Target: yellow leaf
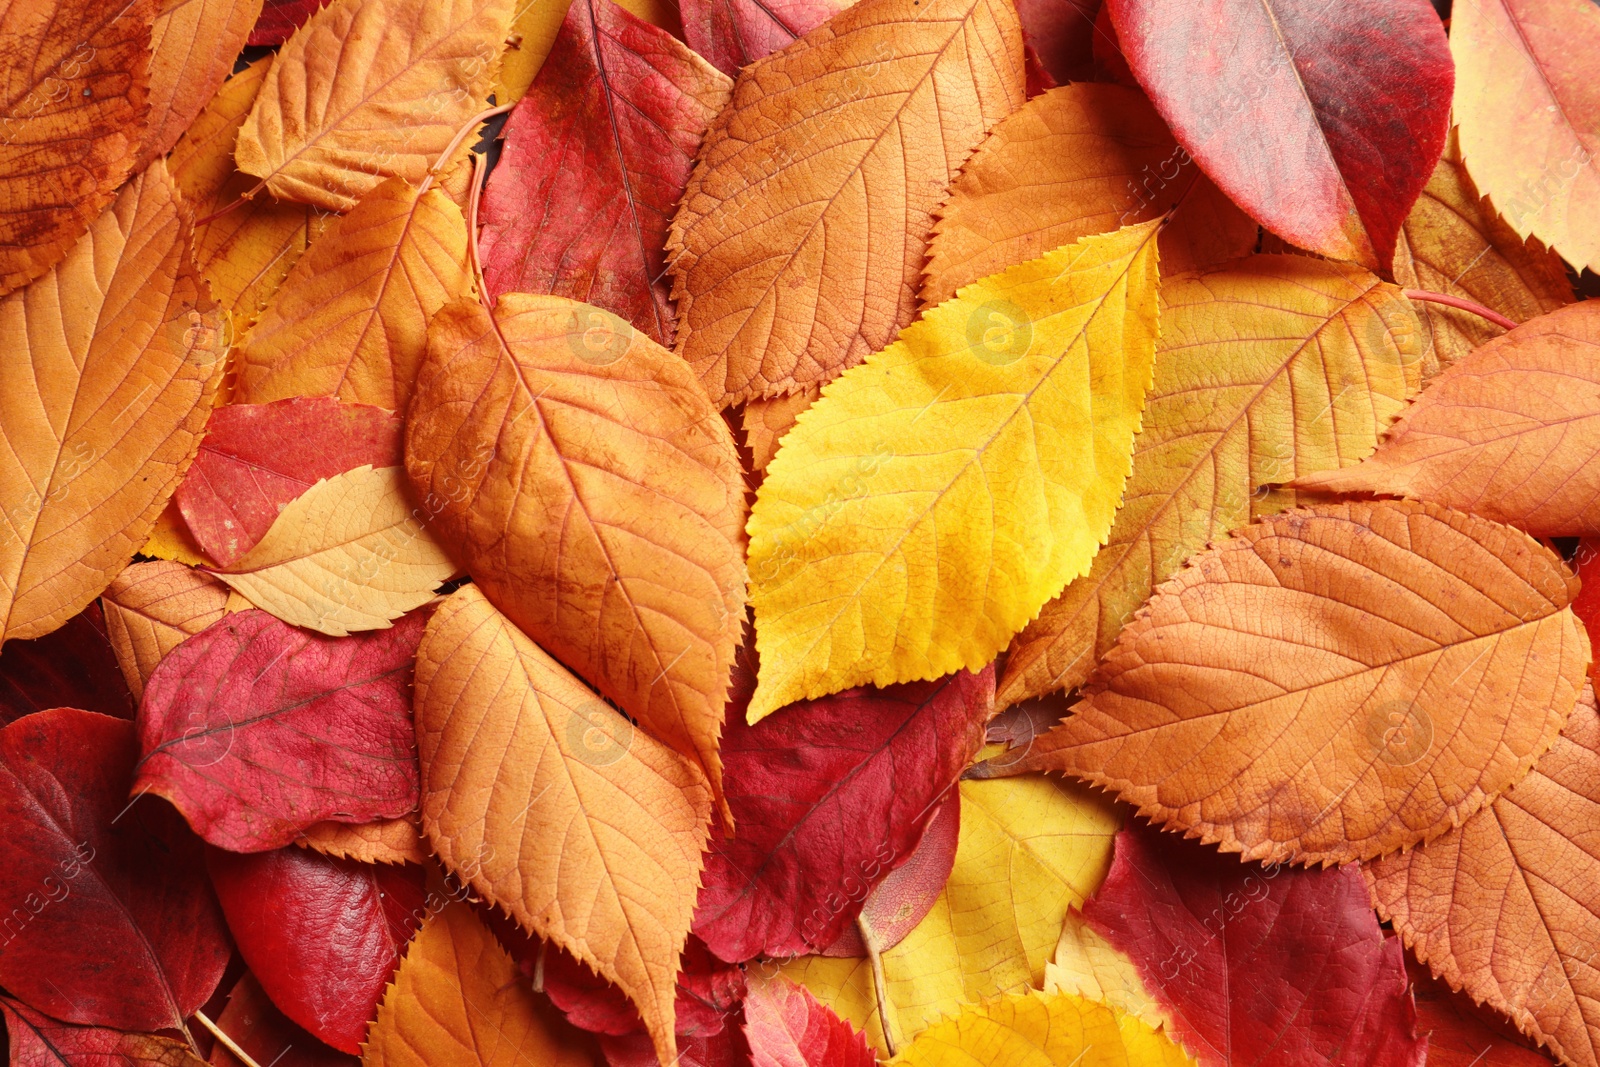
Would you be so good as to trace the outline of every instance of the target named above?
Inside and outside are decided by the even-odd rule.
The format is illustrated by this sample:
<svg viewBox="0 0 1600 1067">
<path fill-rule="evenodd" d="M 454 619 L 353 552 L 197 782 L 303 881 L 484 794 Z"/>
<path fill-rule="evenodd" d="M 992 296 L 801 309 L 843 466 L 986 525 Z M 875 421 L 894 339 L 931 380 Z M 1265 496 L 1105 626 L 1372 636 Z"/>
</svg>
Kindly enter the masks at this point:
<svg viewBox="0 0 1600 1067">
<path fill-rule="evenodd" d="M 1012 4 L 999 0 L 863 0 L 789 45 L 739 71 L 731 102 L 709 128 L 667 242 L 679 315 L 678 352 L 689 361 L 715 403 L 722 407 L 827 380 L 889 342 L 915 316 L 917 287 L 934 210 L 944 199 L 953 176 L 988 128 L 1023 102 L 1021 30 Z"/>
<path fill-rule="evenodd" d="M 175 500 L 169 500 L 157 518 L 147 541 L 139 550 L 140 554 L 157 559 L 171 560 L 191 566 L 214 567 L 214 561 L 210 560 L 194 541 Z"/>
<path fill-rule="evenodd" d="M 638 1008 L 663 1063 L 673 1062 L 675 982 L 698 891 L 712 797 L 694 764 L 641 733 L 516 628 L 474 585 L 454 593 L 432 617 L 417 656 L 415 701 L 424 829 L 445 866 L 532 933 L 561 947 L 622 990 Z"/>
<path fill-rule="evenodd" d="M 229 587 L 208 574 L 177 562 L 159 560 L 131 565 L 115 578 L 102 597 L 107 632 L 121 670 L 136 701 L 141 697 L 143 686 L 161 659 L 177 645 L 225 616 Z"/>
<path fill-rule="evenodd" d="M 310 18 L 283 46 L 237 139 L 236 158 L 240 170 L 264 179 L 273 195 L 343 212 L 386 178 L 397 176 L 418 184 L 466 121 L 484 108 L 511 18 L 512 0 L 335 0 Z"/>
<path fill-rule="evenodd" d="M 167 153 L 209 102 L 231 72 L 262 9 L 262 0 L 165 0 L 152 26 L 148 124 L 137 152 L 136 169 Z"/>
<path fill-rule="evenodd" d="M 1169 1028 L 1167 1014 L 1148 991 L 1133 962 L 1092 929 L 1075 909 L 1068 912 L 1054 958 L 1046 967 L 1044 992 L 1072 994 L 1136 1017 L 1153 1029 Z"/>
<path fill-rule="evenodd" d="M 893 1028 L 901 1042 L 962 1007 L 997 994 L 1040 986 L 1069 908 L 1080 905 L 1099 886 L 1109 868 L 1113 838 L 1122 819 L 1112 803 L 1082 786 L 1033 775 L 987 782 L 962 782 L 960 839 L 953 869 L 945 888 L 926 917 L 901 943 L 883 953 L 887 996 L 894 1009 Z M 782 970 L 859 1029 L 880 1049 L 886 1048 L 867 961 L 811 956 L 788 962 Z"/>
<path fill-rule="evenodd" d="M 514 103 L 522 98 L 538 73 L 550 51 L 572 0 L 517 0 L 517 9 L 512 19 L 508 46 L 503 55 L 493 88 L 496 103 L 500 105 Z"/>
<path fill-rule="evenodd" d="M 342 637 L 353 631 L 388 628 L 394 619 L 430 600 L 434 590 L 454 573 L 454 565 L 420 520 L 424 513 L 406 499 L 402 469 L 364 466 L 318 482 L 282 509 L 264 537 L 229 570 L 216 574 L 255 605 L 291 624 Z"/>
<path fill-rule="evenodd" d="M 1005 705 L 1082 684 L 1153 589 L 1211 541 L 1294 498 L 1268 488 L 1306 473 L 1353 464 L 1371 453 L 1383 432 L 1420 385 L 1420 336 L 1415 315 L 1397 289 L 1356 266 L 1297 256 L 1254 256 L 1225 270 L 1163 278 L 1161 286 L 1161 338 L 1127 488 L 1104 549 L 1096 556 L 1088 575 L 1070 584 L 1013 640 L 996 702 Z"/>
<path fill-rule="evenodd" d="M 468 904 L 455 901 L 429 917 L 412 940 L 380 1005 L 362 1050 L 362 1067 L 593 1067 L 594 1061 L 577 1035 L 548 1002 L 536 996 L 512 960 Z"/>
<path fill-rule="evenodd" d="M 61 261 L 40 279 L 0 301 L 0 436 L 7 444 L 0 452 L 0 640 L 37 637 L 55 629 L 97 597 L 145 541 L 197 449 L 222 369 L 215 310 L 189 260 L 190 228 L 164 164 L 159 161 L 128 184 Z"/>
<path fill-rule="evenodd" d="M 717 752 L 731 669 L 746 617 L 743 551 L 744 483 L 730 429 L 681 360 L 611 313 L 556 296 L 506 293 L 492 316 L 475 301 L 459 301 L 442 310 L 430 326 L 428 352 L 407 419 L 406 464 L 412 484 L 485 595 L 524 631 L 668 745 L 699 761 L 720 797 L 720 764 Z"/>
<path fill-rule="evenodd" d="M 996 998 L 927 1029 L 913 1045 L 888 1062 L 905 1067 L 1101 1067 L 1187 1067 L 1193 1063 L 1180 1046 L 1135 1017 L 1070 994 L 1050 994 L 1033 991 Z"/>
<path fill-rule="evenodd" d="M 1130 465 L 1157 337 L 1157 221 L 1078 241 L 977 283 L 927 313 L 888 347 L 824 388 L 822 398 L 803 413 L 769 467 L 748 525 L 760 675 L 749 713 L 752 722 L 786 704 L 868 682 L 882 685 L 980 669 L 1072 579 L 1084 573 L 1108 533 Z"/>
<path fill-rule="evenodd" d="M 239 363 L 238 400 L 260 404 L 293 396 L 328 396 L 404 412 L 426 348 L 428 322 L 447 302 L 473 291 L 467 258 L 468 234 L 461 210 L 438 188 L 422 192 L 397 177 L 366 194 L 349 214 L 335 221 L 296 264 L 271 305 L 242 342 Z"/>
</svg>

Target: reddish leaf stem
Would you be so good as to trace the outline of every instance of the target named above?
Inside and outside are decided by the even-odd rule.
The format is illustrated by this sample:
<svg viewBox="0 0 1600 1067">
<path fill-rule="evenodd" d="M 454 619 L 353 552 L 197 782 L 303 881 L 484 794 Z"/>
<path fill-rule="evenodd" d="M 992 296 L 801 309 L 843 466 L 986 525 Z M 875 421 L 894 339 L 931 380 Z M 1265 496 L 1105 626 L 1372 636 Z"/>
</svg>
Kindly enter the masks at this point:
<svg viewBox="0 0 1600 1067">
<path fill-rule="evenodd" d="M 262 179 L 253 187 L 227 206 L 195 221 L 193 225 L 196 229 L 226 215 L 252 199 L 266 187 L 266 179 Z"/>
<path fill-rule="evenodd" d="M 1437 303 L 1469 312 L 1509 331 L 1517 326 L 1516 322 L 1484 306 L 1465 299 L 1432 291 L 1408 288 L 1403 290 L 1403 295 L 1411 300 Z"/>
<path fill-rule="evenodd" d="M 445 164 L 467 136 L 479 126 L 496 116 L 509 111 L 516 105 L 509 103 L 484 110 L 475 115 L 461 126 L 430 169 L 419 188 L 419 195 L 428 189 Z"/>
</svg>

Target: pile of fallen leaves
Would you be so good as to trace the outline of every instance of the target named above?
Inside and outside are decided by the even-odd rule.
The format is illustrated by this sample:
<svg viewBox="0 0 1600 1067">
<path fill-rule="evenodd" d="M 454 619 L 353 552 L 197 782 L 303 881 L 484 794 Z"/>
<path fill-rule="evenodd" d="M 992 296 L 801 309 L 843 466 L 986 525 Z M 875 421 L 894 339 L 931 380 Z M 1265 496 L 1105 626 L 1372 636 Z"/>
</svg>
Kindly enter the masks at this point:
<svg viewBox="0 0 1600 1067">
<path fill-rule="evenodd" d="M 1600 624 L 1600 303 L 1600 103 L 1600 5 L 1581 0 L 1302 0 L 531 0 L 0 0 L 0 1012 L 16 1067 L 653 1067 L 1112 1067 L 1250 1065 L 1600 1067 L 1600 734 L 1585 621 Z"/>
</svg>

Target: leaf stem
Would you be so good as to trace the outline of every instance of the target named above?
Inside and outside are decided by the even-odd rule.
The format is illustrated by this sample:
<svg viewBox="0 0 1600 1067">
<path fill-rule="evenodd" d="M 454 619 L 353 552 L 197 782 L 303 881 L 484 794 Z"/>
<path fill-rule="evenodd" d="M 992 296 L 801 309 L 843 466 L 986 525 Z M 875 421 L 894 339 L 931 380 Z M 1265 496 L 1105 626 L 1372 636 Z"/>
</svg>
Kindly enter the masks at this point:
<svg viewBox="0 0 1600 1067">
<path fill-rule="evenodd" d="M 265 188 L 267 184 L 266 179 L 262 179 L 253 187 L 244 193 L 237 199 L 228 205 L 202 218 L 196 220 L 192 225 L 196 229 L 228 214 L 253 198 Z"/>
<path fill-rule="evenodd" d="M 876 932 L 864 914 L 858 913 L 856 920 L 857 928 L 870 962 L 880 1022 L 886 1049 L 891 1059 L 897 1054 L 897 1048 L 890 1016 L 891 1005 L 887 995 L 881 948 Z"/>
<path fill-rule="evenodd" d="M 496 116 L 509 111 L 516 105 L 509 103 L 484 110 L 475 115 L 459 128 L 457 132 L 440 155 L 423 180 L 418 191 L 419 196 L 430 187 L 434 179 L 465 138 L 479 126 Z"/>
<path fill-rule="evenodd" d="M 1468 300 L 1446 294 L 1425 290 L 1408 288 L 1401 291 L 1406 298 L 1416 301 L 1433 302 L 1469 312 L 1509 331 L 1517 326 L 1516 322 L 1484 306 Z"/>
<path fill-rule="evenodd" d="M 490 299 L 484 282 L 479 245 L 479 227 L 478 220 L 480 199 L 484 176 L 479 172 L 480 160 L 478 153 L 474 152 L 469 156 L 473 170 L 467 216 L 469 261 L 474 283 L 477 288 L 480 300 L 486 310 L 492 311 Z"/>
<path fill-rule="evenodd" d="M 212 1033 L 214 1037 L 247 1067 L 259 1067 L 261 1066 L 225 1032 L 200 1011 L 196 1011 L 193 1017 Z"/>
</svg>

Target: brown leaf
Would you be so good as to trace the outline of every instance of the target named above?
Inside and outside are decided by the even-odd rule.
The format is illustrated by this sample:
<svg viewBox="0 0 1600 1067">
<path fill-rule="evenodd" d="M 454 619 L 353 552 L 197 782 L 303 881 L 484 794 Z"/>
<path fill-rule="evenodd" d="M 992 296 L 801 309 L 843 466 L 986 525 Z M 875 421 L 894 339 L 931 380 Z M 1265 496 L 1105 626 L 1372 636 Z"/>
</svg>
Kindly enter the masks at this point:
<svg viewBox="0 0 1600 1067">
<path fill-rule="evenodd" d="M 425 510 L 486 595 L 529 635 L 668 744 L 699 761 L 720 796 L 717 744 L 731 669 L 745 617 L 744 484 L 730 430 L 681 361 L 612 314 L 559 297 L 510 293 L 501 298 L 494 316 L 470 300 L 449 305 L 435 318 L 407 424 L 407 472 Z"/>
<path fill-rule="evenodd" d="M 618 987 L 637 1005 L 663 1062 L 673 1061 L 675 981 L 695 902 L 710 816 L 710 793 L 694 764 L 642 734 L 516 628 L 474 585 L 454 593 L 433 617 L 417 657 L 416 702 L 418 752 L 423 772 L 423 825 L 444 865 L 533 933 L 560 946 Z"/>
<path fill-rule="evenodd" d="M 229 588 L 207 573 L 175 562 L 160 560 L 135 564 L 122 571 L 106 590 L 102 597 L 108 634 L 123 673 L 136 700 L 141 697 L 145 683 L 162 658 L 185 639 L 198 633 L 225 615 Z"/>
<path fill-rule="evenodd" d="M 465 122 L 483 108 L 512 15 L 512 0 L 335 0 L 310 18 L 282 48 L 239 135 L 235 156 L 240 170 L 263 179 L 273 195 L 341 212 L 354 207 L 358 198 L 393 175 L 418 183 Z"/>
<path fill-rule="evenodd" d="M 61 263 L 41 280 L 0 300 L 0 343 L 8 354 L 0 368 L 0 436 L 10 444 L 0 457 L 0 500 L 4 500 L 5 524 L 0 534 L 0 640 L 35 637 L 53 630 L 97 597 L 141 546 L 196 451 L 222 368 L 215 309 L 189 259 L 190 226 L 164 165 L 158 162 L 128 185 Z"/>
<path fill-rule="evenodd" d="M 33 0 L 8 6 L 0 16 L 0 208 L 0 294 L 36 279 L 64 258 L 92 222 L 105 209 L 132 169 L 148 111 L 151 26 L 158 0 Z"/>
<path fill-rule="evenodd" d="M 1365 859 L 1439 836 L 1519 780 L 1554 741 L 1583 687 L 1591 656 L 1582 626 L 1568 606 L 1579 584 L 1557 556 L 1520 532 L 1471 515 L 1413 502 L 1351 502 L 1289 512 L 1257 522 L 1195 558 L 1151 599 L 1101 665 L 1073 714 L 1035 744 L 1018 769 L 1067 771 L 1116 792 L 1144 814 L 1253 859 L 1322 863 Z"/>
<path fill-rule="evenodd" d="M 1600 887 L 1594 873 L 1600 852 L 1593 828 L 1600 824 L 1600 721 L 1589 689 L 1553 746 L 1524 780 L 1460 826 L 1423 847 L 1363 864 L 1376 907 L 1433 973 L 1482 1003 L 1510 1015 L 1524 1033 L 1548 1045 L 1566 1063 L 1591 1067 L 1600 1061 Z"/>
<path fill-rule="evenodd" d="M 709 129 L 668 240 L 679 312 L 678 347 L 718 406 L 784 393 L 827 380 L 890 342 L 915 316 L 917 286 L 933 215 L 957 170 L 988 128 L 1023 102 L 1021 31 L 1012 4 L 987 0 L 862 0 L 788 47 L 741 70 L 731 102 Z"/>
<path fill-rule="evenodd" d="M 149 71 L 149 119 L 137 155 L 135 170 L 166 154 L 209 102 L 230 73 L 262 8 L 262 0 L 165 0 L 151 30 L 152 55 Z"/>
</svg>

